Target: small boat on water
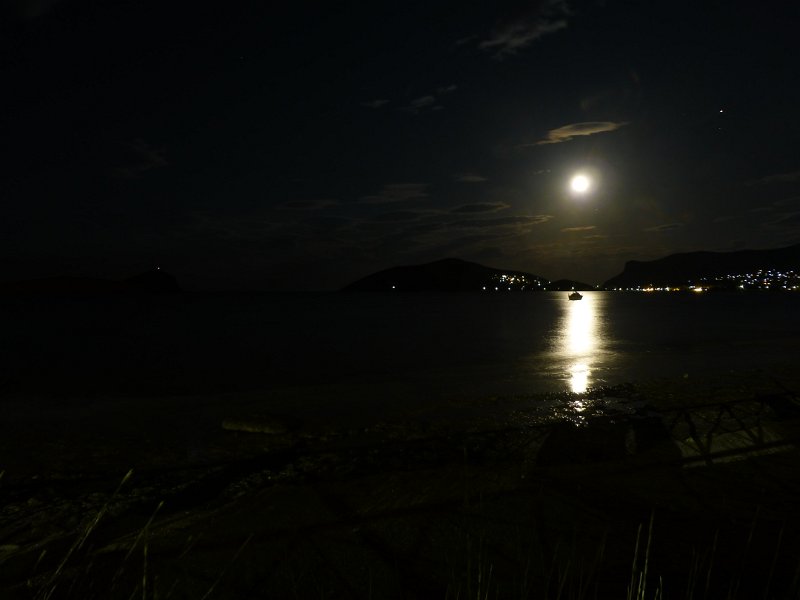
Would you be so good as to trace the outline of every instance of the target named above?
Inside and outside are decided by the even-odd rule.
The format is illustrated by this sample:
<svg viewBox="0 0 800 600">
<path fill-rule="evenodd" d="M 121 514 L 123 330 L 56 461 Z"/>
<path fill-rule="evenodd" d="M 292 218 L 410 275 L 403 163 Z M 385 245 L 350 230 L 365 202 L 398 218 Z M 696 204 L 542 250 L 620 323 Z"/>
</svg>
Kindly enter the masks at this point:
<svg viewBox="0 0 800 600">
<path fill-rule="evenodd" d="M 581 300 L 583 296 L 578 292 L 577 291 L 573 291 L 568 297 L 569 300 Z"/>
</svg>

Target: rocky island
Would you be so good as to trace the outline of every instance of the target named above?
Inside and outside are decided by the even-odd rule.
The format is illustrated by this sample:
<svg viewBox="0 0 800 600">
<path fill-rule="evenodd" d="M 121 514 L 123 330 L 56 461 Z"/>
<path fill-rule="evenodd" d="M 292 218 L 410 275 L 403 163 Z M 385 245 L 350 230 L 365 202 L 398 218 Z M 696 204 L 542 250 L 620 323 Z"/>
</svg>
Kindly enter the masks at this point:
<svg viewBox="0 0 800 600">
<path fill-rule="evenodd" d="M 540 276 L 525 272 L 503 269 L 498 269 L 455 258 L 448 258 L 418 265 L 399 266 L 380 271 L 353 282 L 343 288 L 344 291 L 428 291 L 451 292 L 474 291 L 545 291 L 549 289 L 561 289 L 550 287 L 550 281 Z M 594 289 L 590 286 L 576 282 L 569 282 L 582 287 L 572 289 Z"/>
</svg>

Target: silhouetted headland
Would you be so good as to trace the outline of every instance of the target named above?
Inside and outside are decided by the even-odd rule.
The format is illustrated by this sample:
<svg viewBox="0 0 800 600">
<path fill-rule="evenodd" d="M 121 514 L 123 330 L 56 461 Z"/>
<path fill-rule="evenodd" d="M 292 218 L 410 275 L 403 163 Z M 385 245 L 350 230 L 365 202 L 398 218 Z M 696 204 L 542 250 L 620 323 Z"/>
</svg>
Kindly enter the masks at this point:
<svg viewBox="0 0 800 600">
<path fill-rule="evenodd" d="M 543 290 L 549 282 L 540 276 L 518 271 L 498 269 L 454 258 L 448 258 L 432 262 L 418 265 L 399 266 L 380 271 L 349 284 L 342 289 L 346 291 L 445 291 L 449 292 L 493 290 Z"/>
<path fill-rule="evenodd" d="M 730 252 L 695 252 L 675 254 L 652 261 L 628 261 L 625 265 L 623 272 L 605 282 L 603 287 L 607 289 L 626 289 L 649 286 L 683 286 L 689 283 L 706 284 L 716 288 L 745 289 L 756 287 L 766 279 L 770 281 L 796 281 L 798 268 L 800 270 L 800 243 L 789 247 L 763 250 L 745 250 Z M 776 289 L 771 284 L 769 289 Z"/>
</svg>

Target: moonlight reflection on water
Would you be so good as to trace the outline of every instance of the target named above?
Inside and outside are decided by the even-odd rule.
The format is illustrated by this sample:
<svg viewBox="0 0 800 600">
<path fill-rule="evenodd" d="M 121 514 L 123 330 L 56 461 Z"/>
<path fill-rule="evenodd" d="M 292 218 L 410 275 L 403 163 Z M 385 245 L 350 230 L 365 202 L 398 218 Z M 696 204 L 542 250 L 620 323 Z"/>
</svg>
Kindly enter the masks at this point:
<svg viewBox="0 0 800 600">
<path fill-rule="evenodd" d="M 597 355 L 602 349 L 603 341 L 599 315 L 605 298 L 599 293 L 585 293 L 582 300 L 570 301 L 564 298 L 564 310 L 558 325 L 556 339 L 556 351 L 564 360 L 569 379 L 570 390 L 575 393 L 585 392 L 592 382 L 592 366 Z"/>
</svg>

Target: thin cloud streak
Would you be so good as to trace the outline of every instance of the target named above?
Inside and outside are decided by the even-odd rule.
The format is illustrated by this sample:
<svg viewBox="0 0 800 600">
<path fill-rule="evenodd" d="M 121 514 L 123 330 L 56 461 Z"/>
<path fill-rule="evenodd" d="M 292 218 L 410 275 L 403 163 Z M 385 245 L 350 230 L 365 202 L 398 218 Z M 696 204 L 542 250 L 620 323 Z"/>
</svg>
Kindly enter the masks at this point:
<svg viewBox="0 0 800 600">
<path fill-rule="evenodd" d="M 507 209 L 511 206 L 501 202 L 495 203 L 478 203 L 463 205 L 455 208 L 450 212 L 455 213 L 480 213 L 495 212 Z"/>
<path fill-rule="evenodd" d="M 538 10 L 524 15 L 502 21 L 495 26 L 488 37 L 478 44 L 479 49 L 494 52 L 493 57 L 499 60 L 516 54 L 544 36 L 567 28 L 567 17 L 572 14 L 567 2 L 563 0 L 547 0 L 541 4 Z"/>
<path fill-rule="evenodd" d="M 684 227 L 684 223 L 670 223 L 649 227 L 642 230 L 648 232 L 660 232 L 673 231 Z"/>
<path fill-rule="evenodd" d="M 477 174 L 466 173 L 455 176 L 455 181 L 463 183 L 480 183 L 488 181 L 488 178 Z"/>
<path fill-rule="evenodd" d="M 325 209 L 339 204 L 337 201 L 328 199 L 315 199 L 313 200 L 291 200 L 275 207 L 279 210 L 310 211 Z"/>
<path fill-rule="evenodd" d="M 505 226 L 523 226 L 543 224 L 551 220 L 554 216 L 542 214 L 540 215 L 522 215 L 483 219 L 466 220 L 453 223 L 452 225 L 464 228 L 500 227 Z"/>
<path fill-rule="evenodd" d="M 111 175 L 115 177 L 124 178 L 136 178 L 151 170 L 165 167 L 169 164 L 166 158 L 166 152 L 164 148 L 155 148 L 140 138 L 127 145 L 131 159 L 128 164 L 115 167 L 111 170 Z"/>
<path fill-rule="evenodd" d="M 393 183 L 389 184 L 385 184 L 377 194 L 360 197 L 359 202 L 366 204 L 384 204 L 404 202 L 423 199 L 428 197 L 427 189 L 428 183 Z"/>
<path fill-rule="evenodd" d="M 382 107 L 389 103 L 389 100 L 385 99 L 376 99 L 371 101 L 362 102 L 361 105 L 368 108 L 377 109 Z"/>
<path fill-rule="evenodd" d="M 436 100 L 434 96 L 430 95 L 426 95 L 415 99 L 410 102 L 411 107 L 418 109 L 429 106 L 435 104 Z"/>
<path fill-rule="evenodd" d="M 775 183 L 788 183 L 800 181 L 800 171 L 786 173 L 776 174 L 766 176 L 747 182 L 748 185 L 752 186 L 767 185 Z"/>
<path fill-rule="evenodd" d="M 584 122 L 565 125 L 549 131 L 544 139 L 538 141 L 532 144 L 526 144 L 523 146 L 535 146 L 560 143 L 570 141 L 576 137 L 587 136 L 614 131 L 630 123 L 626 122 L 597 121 L 599 122 Z"/>
</svg>

